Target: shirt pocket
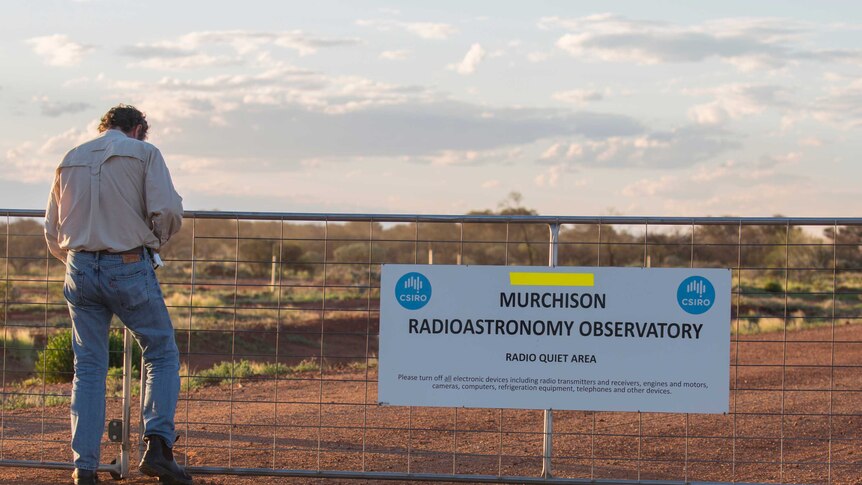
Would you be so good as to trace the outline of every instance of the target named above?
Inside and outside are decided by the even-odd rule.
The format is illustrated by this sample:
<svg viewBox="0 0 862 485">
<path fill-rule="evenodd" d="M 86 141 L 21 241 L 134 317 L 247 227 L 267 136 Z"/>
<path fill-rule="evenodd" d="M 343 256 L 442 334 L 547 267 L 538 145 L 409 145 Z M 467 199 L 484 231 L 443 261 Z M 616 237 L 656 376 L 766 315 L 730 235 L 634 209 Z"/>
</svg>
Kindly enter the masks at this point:
<svg viewBox="0 0 862 485">
<path fill-rule="evenodd" d="M 110 277 L 110 285 L 117 297 L 122 307 L 126 310 L 136 310 L 149 302 L 150 294 L 148 286 L 148 272 L 146 266 L 140 263 L 135 265 L 135 269 L 127 274 L 115 274 Z"/>
</svg>

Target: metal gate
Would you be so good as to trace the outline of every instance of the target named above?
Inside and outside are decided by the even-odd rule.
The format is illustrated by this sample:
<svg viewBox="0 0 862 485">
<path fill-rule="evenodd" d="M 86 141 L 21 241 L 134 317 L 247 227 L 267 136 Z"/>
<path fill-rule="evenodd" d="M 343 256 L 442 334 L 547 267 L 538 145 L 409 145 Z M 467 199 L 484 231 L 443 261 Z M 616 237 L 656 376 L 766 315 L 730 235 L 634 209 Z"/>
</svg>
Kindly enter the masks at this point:
<svg viewBox="0 0 862 485">
<path fill-rule="evenodd" d="M 158 271 L 182 355 L 182 390 L 176 419 L 181 438 L 175 449 L 192 473 L 418 480 L 537 483 L 610 481 L 814 483 L 859 484 L 862 471 L 862 219 L 760 218 L 550 217 L 523 215 L 479 215 L 457 216 L 188 212 L 183 229 L 162 253 L 168 266 Z M 380 263 L 691 267 L 725 267 L 733 270 L 730 412 L 725 415 L 395 407 L 375 404 Z M 69 349 L 62 345 L 68 317 L 62 295 L 63 265 L 47 255 L 41 229 L 41 211 L 0 211 L 0 289 L 3 327 L 2 408 L 0 412 L 0 466 L 70 468 L 68 447 Z M 109 374 L 108 418 L 114 418 L 103 447 L 104 469 L 123 477 L 140 452 L 139 409 L 141 390 L 133 341 L 116 333 L 116 369 Z"/>
</svg>

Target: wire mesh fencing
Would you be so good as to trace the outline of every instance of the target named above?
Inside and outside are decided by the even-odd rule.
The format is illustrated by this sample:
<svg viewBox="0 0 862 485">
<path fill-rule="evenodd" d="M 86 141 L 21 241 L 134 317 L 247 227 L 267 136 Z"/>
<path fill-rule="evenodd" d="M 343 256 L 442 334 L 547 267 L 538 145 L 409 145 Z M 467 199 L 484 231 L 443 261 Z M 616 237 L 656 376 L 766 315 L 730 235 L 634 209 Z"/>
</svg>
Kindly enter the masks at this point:
<svg viewBox="0 0 862 485">
<path fill-rule="evenodd" d="M 182 353 L 182 389 L 177 414 L 177 457 L 196 474 L 239 474 L 458 481 L 575 482 L 596 480 L 681 482 L 685 481 L 859 484 L 862 469 L 862 219 L 549 217 L 525 215 L 427 216 L 189 212 L 181 231 L 161 253 L 167 265 L 158 272 Z M 715 267 L 733 269 L 729 413 L 722 415 L 553 411 L 553 433 L 546 444 L 542 410 L 398 407 L 377 405 L 380 265 L 388 263 L 546 266 L 553 251 L 560 266 Z M 46 253 L 38 211 L 0 211 L 0 317 L 2 321 L 2 407 L 0 411 L 0 465 L 70 467 L 68 412 L 72 368 L 68 312 L 62 293 L 65 267 Z M 116 320 L 108 384 L 108 419 L 122 419 L 124 402 L 135 399 L 126 426 L 137 443 L 139 384 L 123 400 L 123 376 L 139 379 L 138 357 L 124 372 L 121 323 Z M 103 462 L 116 457 L 120 446 L 105 435 Z M 550 460 L 549 477 L 541 477 L 546 452 Z M 549 227 L 559 231 L 555 247 L 550 244 Z"/>
</svg>

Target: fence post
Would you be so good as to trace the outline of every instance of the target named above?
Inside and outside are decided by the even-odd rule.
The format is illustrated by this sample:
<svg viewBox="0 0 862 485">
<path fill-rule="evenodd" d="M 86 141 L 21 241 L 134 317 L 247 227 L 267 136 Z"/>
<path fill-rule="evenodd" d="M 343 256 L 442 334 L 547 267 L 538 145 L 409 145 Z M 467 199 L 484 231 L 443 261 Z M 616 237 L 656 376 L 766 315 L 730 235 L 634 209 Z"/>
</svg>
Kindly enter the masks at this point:
<svg viewBox="0 0 862 485">
<path fill-rule="evenodd" d="M 139 457 L 142 458 L 146 450 L 146 444 L 143 439 L 144 437 L 145 428 L 143 414 L 144 405 L 146 398 L 146 382 L 148 378 L 147 370 L 144 364 L 143 355 L 140 361 L 140 374 L 139 409 L 139 417 L 138 430 L 139 428 L 138 443 Z"/>
<path fill-rule="evenodd" d="M 118 464 L 120 468 L 120 477 L 124 478 L 129 476 L 129 458 L 131 446 L 130 441 L 130 426 L 131 393 L 132 359 L 133 347 L 136 343 L 129 330 L 125 327 L 124 332 L 124 356 L 123 371 L 122 430 L 122 436 L 121 449 Z"/>
<path fill-rule="evenodd" d="M 543 450 L 543 461 L 542 478 L 552 478 L 552 465 L 551 461 L 553 444 L 552 440 L 553 436 L 553 411 L 547 408 L 544 413 Z M 549 224 L 550 239 L 549 242 L 549 267 L 556 267 L 558 260 L 558 243 L 560 227 L 558 223 Z"/>
</svg>

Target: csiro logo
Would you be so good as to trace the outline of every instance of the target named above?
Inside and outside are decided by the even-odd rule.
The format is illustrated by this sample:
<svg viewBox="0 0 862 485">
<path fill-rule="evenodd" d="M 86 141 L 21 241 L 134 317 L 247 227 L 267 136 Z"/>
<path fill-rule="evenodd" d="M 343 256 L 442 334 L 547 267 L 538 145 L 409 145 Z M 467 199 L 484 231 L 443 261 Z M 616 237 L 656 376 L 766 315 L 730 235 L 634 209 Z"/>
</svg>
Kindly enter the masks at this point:
<svg viewBox="0 0 862 485">
<path fill-rule="evenodd" d="M 701 276 L 691 276 L 682 281 L 678 288 L 677 295 L 678 302 L 681 308 L 688 313 L 693 314 L 701 314 L 706 312 L 713 306 L 715 299 L 715 289 L 709 280 Z"/>
<path fill-rule="evenodd" d="M 416 310 L 422 308 L 430 301 L 432 290 L 430 282 L 423 274 L 415 272 L 404 274 L 398 281 L 395 288 L 395 293 L 396 299 L 401 306 L 409 310 Z"/>
</svg>

